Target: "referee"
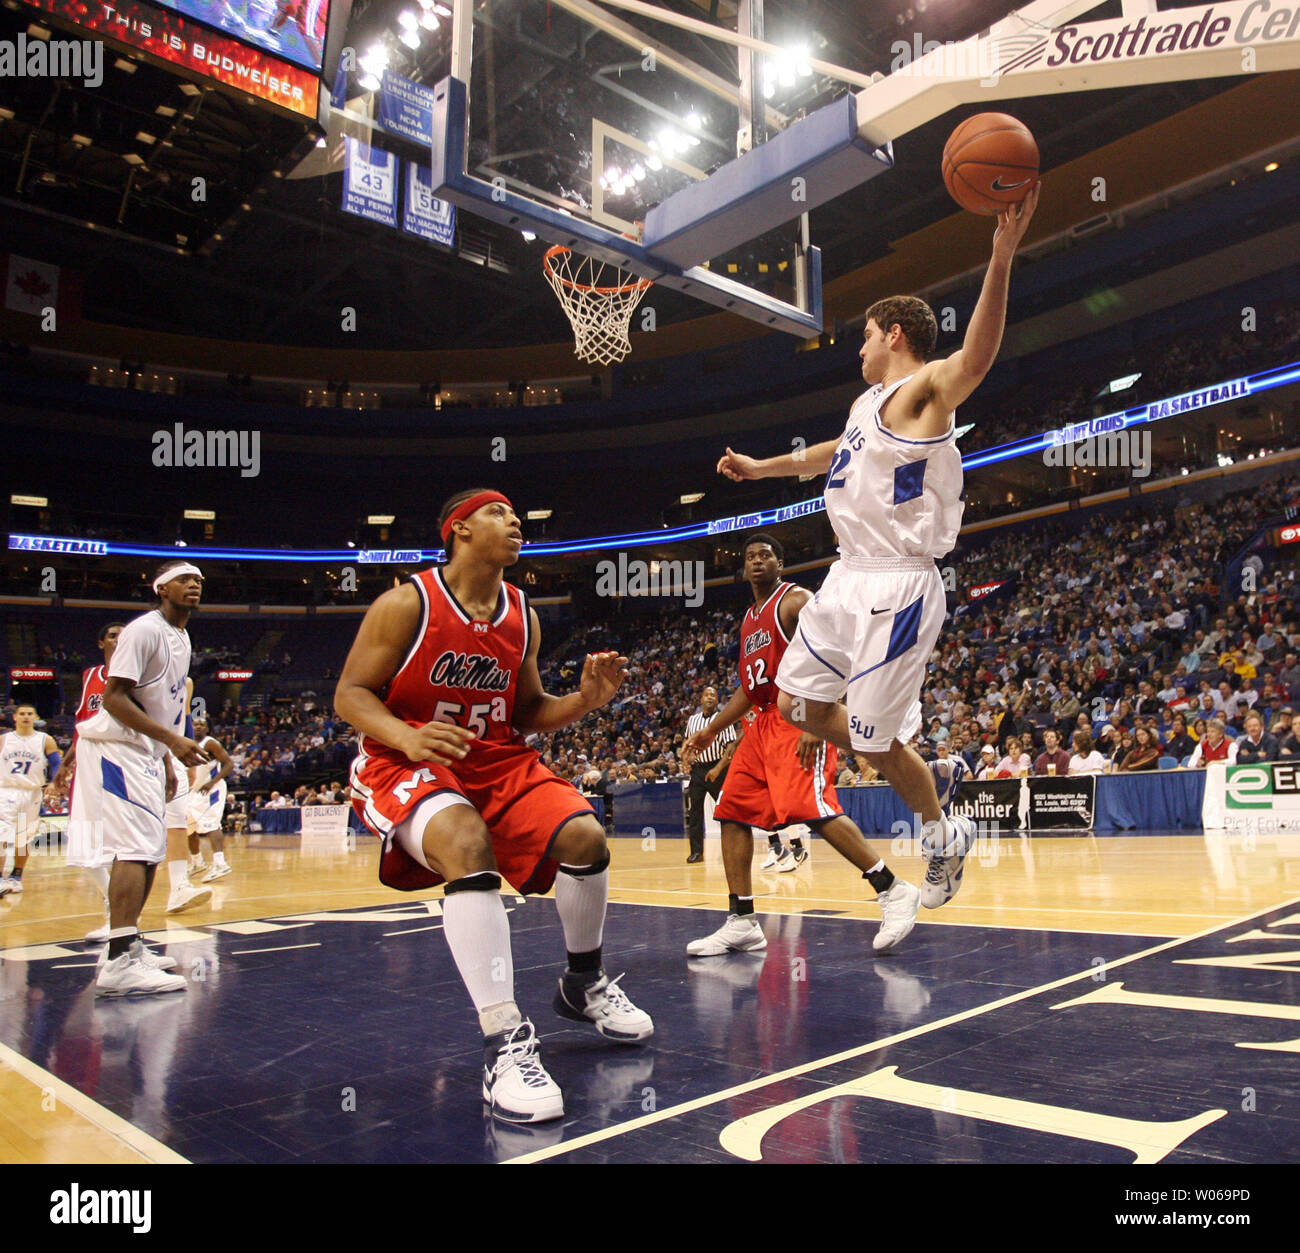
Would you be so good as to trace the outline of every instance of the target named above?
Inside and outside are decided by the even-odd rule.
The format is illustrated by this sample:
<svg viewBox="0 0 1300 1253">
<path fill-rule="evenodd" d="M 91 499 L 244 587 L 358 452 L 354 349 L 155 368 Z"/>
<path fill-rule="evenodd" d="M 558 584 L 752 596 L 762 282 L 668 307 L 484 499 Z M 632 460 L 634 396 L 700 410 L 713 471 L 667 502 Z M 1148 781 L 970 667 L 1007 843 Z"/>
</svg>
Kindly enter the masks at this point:
<svg viewBox="0 0 1300 1253">
<path fill-rule="evenodd" d="M 708 749 L 704 750 L 693 764 L 687 796 L 688 802 L 687 829 L 690 845 L 687 863 L 700 863 L 703 859 L 703 846 L 704 798 L 707 794 L 717 801 L 730 757 L 739 735 L 734 723 L 718 735 Z M 712 719 L 718 707 L 719 701 L 716 688 L 708 686 L 702 691 L 700 709 L 688 719 L 686 730 L 687 737 L 703 729 Z"/>
</svg>

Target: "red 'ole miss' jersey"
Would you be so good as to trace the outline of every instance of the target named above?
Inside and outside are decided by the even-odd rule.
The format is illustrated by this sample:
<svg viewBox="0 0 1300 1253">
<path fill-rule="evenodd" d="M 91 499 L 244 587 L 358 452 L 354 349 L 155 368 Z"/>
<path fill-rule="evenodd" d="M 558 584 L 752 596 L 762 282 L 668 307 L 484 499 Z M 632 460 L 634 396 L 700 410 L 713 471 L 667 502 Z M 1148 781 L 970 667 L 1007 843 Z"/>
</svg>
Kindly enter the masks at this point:
<svg viewBox="0 0 1300 1253">
<path fill-rule="evenodd" d="M 75 722 L 79 724 L 98 713 L 101 707 L 106 684 L 106 666 L 100 665 L 87 668 L 83 673 L 83 683 L 80 701 L 75 714 Z"/>
<path fill-rule="evenodd" d="M 790 639 L 782 631 L 778 615 L 779 607 L 785 595 L 797 585 L 782 581 L 774 590 L 762 606 L 751 606 L 742 618 L 739 659 L 740 682 L 748 699 L 757 709 L 764 710 L 775 706 L 777 698 L 776 673 Z"/>
<path fill-rule="evenodd" d="M 512 721 L 518 675 L 531 643 L 530 615 L 526 596 L 516 587 L 503 582 L 497 611 L 490 621 L 472 619 L 447 586 L 439 567 L 410 577 L 421 598 L 421 622 L 408 653 L 384 694 L 385 705 L 396 717 L 414 726 L 441 719 L 474 731 L 477 742 L 506 743 L 513 738 Z M 362 746 L 366 753 L 383 752 L 383 746 L 365 737 Z"/>
</svg>

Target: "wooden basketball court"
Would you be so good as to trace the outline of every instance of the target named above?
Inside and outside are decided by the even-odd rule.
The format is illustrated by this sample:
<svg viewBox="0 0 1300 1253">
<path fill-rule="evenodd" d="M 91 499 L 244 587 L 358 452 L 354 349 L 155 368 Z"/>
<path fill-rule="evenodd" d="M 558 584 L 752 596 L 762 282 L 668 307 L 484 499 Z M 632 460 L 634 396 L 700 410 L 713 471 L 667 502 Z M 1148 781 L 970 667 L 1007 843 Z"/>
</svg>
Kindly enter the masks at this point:
<svg viewBox="0 0 1300 1253">
<path fill-rule="evenodd" d="M 564 956 L 552 902 L 509 897 L 519 1004 L 536 1022 L 547 1062 L 566 1094 L 567 1119 L 540 1127 L 503 1127 L 484 1117 L 477 1081 L 479 1038 L 471 1010 L 441 935 L 439 890 L 403 896 L 377 884 L 373 841 L 305 850 L 296 837 L 241 836 L 228 842 L 234 873 L 215 884 L 211 907 L 168 919 L 159 893 L 141 920 L 151 940 L 178 959 L 187 992 L 129 1001 L 95 999 L 92 986 L 97 947 L 79 938 L 100 921 L 93 888 L 56 853 L 31 857 L 22 895 L 0 899 L 0 1161 L 11 1162 L 668 1160 L 725 1161 L 1292 1161 L 1300 1087 L 1294 1068 L 1300 997 L 1300 836 L 1178 835 L 1004 839 L 971 865 L 959 898 L 929 915 L 891 956 L 875 957 L 869 944 L 879 914 L 858 874 L 818 839 L 805 867 L 781 874 L 755 871 L 754 887 L 769 940 L 767 952 L 688 960 L 686 942 L 713 929 L 727 903 L 718 845 L 709 840 L 703 865 L 686 866 L 684 840 L 614 840 L 606 964 L 657 1022 L 648 1046 L 622 1050 L 551 1014 L 548 1000 Z M 889 853 L 897 873 L 919 883 L 921 858 Z M 1245 1090 L 1264 1094 L 1245 1112 Z"/>
</svg>

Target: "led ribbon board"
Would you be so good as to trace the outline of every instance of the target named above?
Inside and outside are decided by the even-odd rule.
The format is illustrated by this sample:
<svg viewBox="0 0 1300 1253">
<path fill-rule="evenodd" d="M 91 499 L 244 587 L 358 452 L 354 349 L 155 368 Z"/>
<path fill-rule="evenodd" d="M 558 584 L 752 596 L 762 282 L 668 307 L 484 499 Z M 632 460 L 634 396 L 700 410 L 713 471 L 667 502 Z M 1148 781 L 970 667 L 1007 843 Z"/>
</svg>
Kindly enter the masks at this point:
<svg viewBox="0 0 1300 1253">
<path fill-rule="evenodd" d="M 1043 433 L 964 457 L 963 472 L 1007 460 L 1042 453 L 1045 449 L 1122 430 L 1141 422 L 1149 423 L 1244 398 L 1300 381 L 1300 361 L 1274 369 L 1194 389 L 1179 395 Z M 676 528 L 603 536 L 574 541 L 525 544 L 522 552 L 529 555 L 559 555 L 669 544 L 771 526 L 825 511 L 823 496 L 790 505 Z M 444 560 L 442 549 L 352 549 L 330 550 L 274 549 L 236 549 L 188 547 L 183 551 L 195 560 L 268 561 L 314 563 L 426 565 Z M 174 546 L 127 544 L 65 537 L 10 534 L 8 547 L 13 550 L 95 556 L 175 557 L 178 551 Z"/>
</svg>

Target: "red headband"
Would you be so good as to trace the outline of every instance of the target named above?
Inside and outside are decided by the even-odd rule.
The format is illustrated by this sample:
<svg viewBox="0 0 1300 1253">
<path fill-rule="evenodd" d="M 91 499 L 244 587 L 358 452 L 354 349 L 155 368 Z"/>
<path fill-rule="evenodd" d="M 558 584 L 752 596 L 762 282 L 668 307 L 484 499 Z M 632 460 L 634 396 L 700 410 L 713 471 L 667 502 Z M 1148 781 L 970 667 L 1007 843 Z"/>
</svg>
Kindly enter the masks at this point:
<svg viewBox="0 0 1300 1253">
<path fill-rule="evenodd" d="M 458 505 L 447 518 L 441 529 L 441 537 L 445 547 L 449 541 L 454 523 L 466 519 L 480 508 L 490 503 L 501 502 L 513 510 L 513 506 L 507 497 L 497 491 L 484 491 L 473 496 Z"/>
</svg>

